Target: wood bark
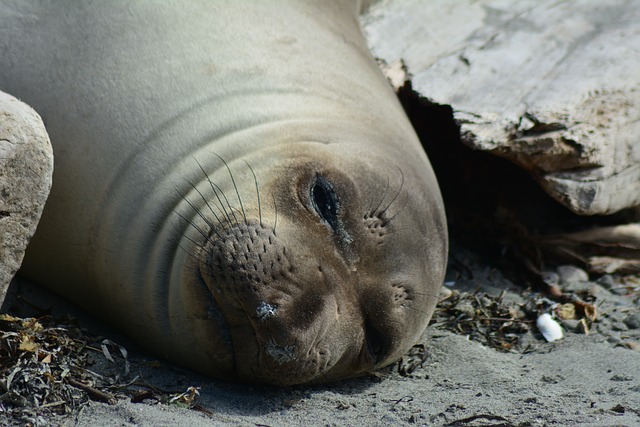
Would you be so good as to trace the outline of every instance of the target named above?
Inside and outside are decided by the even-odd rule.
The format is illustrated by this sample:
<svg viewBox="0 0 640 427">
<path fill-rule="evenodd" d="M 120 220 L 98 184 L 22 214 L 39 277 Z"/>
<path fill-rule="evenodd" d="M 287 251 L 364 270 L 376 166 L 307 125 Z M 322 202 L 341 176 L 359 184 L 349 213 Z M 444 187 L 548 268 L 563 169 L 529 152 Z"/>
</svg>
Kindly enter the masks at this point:
<svg viewBox="0 0 640 427">
<path fill-rule="evenodd" d="M 363 17 L 363 26 L 373 54 L 388 63 L 402 59 L 411 73 L 413 89 L 432 102 L 451 105 L 465 145 L 507 158 L 528 171 L 549 194 L 579 215 L 608 214 L 628 207 L 640 205 L 640 2 L 620 0 L 603 2 L 589 1 L 525 0 L 516 2 L 493 0 L 386 0 L 373 5 Z"/>
</svg>

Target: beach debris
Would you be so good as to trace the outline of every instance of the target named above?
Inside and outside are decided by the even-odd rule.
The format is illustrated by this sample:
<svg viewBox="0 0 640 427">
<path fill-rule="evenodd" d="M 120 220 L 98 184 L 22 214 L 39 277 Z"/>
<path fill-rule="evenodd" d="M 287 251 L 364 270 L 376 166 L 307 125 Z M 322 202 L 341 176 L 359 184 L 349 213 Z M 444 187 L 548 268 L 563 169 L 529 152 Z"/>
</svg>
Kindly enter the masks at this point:
<svg viewBox="0 0 640 427">
<path fill-rule="evenodd" d="M 543 313 L 538 317 L 536 321 L 536 325 L 538 329 L 543 336 L 548 342 L 552 342 L 563 338 L 563 334 L 562 329 L 559 323 L 551 317 L 551 315 L 547 313 Z"/>
<path fill-rule="evenodd" d="M 449 423 L 445 424 L 445 426 L 450 427 L 479 425 L 490 426 L 494 426 L 515 427 L 515 425 L 510 423 L 508 419 L 504 417 L 490 414 L 479 414 L 476 415 L 453 421 Z M 481 422 L 483 424 L 477 424 L 477 422 Z"/>
<path fill-rule="evenodd" d="M 196 399 L 200 396 L 199 387 L 189 386 L 186 391 L 175 396 L 170 399 L 169 402 L 190 408 L 196 405 Z"/>
<path fill-rule="evenodd" d="M 406 377 L 410 376 L 419 368 L 423 366 L 428 357 L 428 352 L 426 346 L 420 343 L 413 346 L 406 355 L 401 358 L 398 363 L 398 373 L 402 376 Z"/>
<path fill-rule="evenodd" d="M 116 381 L 121 380 L 119 379 L 128 377 L 130 372 L 130 364 L 128 358 L 128 353 L 126 349 L 122 346 L 108 339 L 104 339 L 101 343 L 101 348 L 104 355 L 111 363 L 116 363 L 109 350 L 109 347 L 113 347 L 118 349 L 124 361 L 124 369 L 123 376 L 121 377 L 118 374 L 116 377 Z"/>
<path fill-rule="evenodd" d="M 455 333 L 465 335 L 474 340 L 501 351 L 507 352 L 520 350 L 520 338 L 530 331 L 530 325 L 534 320 L 529 313 L 530 309 L 523 304 L 503 301 L 504 293 L 497 296 L 479 292 L 467 293 L 453 290 L 450 297 L 440 302 L 437 307 L 431 322 L 439 328 L 449 330 Z"/>
<path fill-rule="evenodd" d="M 583 301 L 576 297 L 572 303 L 579 318 L 583 318 L 589 320 L 587 321 L 592 322 L 596 320 L 598 315 L 596 306 L 594 304 Z"/>
<path fill-rule="evenodd" d="M 56 324 L 47 316 L 38 319 L 32 318 L 23 319 L 5 314 L 0 314 L 0 388 L 2 395 L 0 402 L 0 412 L 12 414 L 19 418 L 28 414 L 51 412 L 59 414 L 68 413 L 86 403 L 90 398 L 89 394 L 81 393 L 70 383 L 70 379 L 80 380 L 87 377 L 83 369 L 87 362 L 86 353 L 87 342 L 83 339 L 80 330 L 73 323 Z"/>
<path fill-rule="evenodd" d="M 555 311 L 559 318 L 565 320 L 569 320 L 576 319 L 576 308 L 574 304 L 570 303 L 560 304 L 556 307 Z"/>
<path fill-rule="evenodd" d="M 35 318 L 22 318 L 0 313 L 0 415 L 27 422 L 49 414 L 66 415 L 77 411 L 91 400 L 113 405 L 124 394 L 135 395 L 140 389 L 137 376 L 126 382 L 121 381 L 129 375 L 130 368 L 127 350 L 122 346 L 110 340 L 90 336 L 78 326 L 75 319 L 68 317 L 56 319 L 50 316 Z M 106 366 L 99 373 L 92 371 L 103 356 L 118 372 L 112 373 L 114 369 Z M 182 400 L 189 400 L 187 395 Z"/>
<path fill-rule="evenodd" d="M 578 321 L 578 326 L 577 330 L 585 335 L 588 335 L 590 331 L 590 328 L 585 318 L 583 318 Z"/>
</svg>

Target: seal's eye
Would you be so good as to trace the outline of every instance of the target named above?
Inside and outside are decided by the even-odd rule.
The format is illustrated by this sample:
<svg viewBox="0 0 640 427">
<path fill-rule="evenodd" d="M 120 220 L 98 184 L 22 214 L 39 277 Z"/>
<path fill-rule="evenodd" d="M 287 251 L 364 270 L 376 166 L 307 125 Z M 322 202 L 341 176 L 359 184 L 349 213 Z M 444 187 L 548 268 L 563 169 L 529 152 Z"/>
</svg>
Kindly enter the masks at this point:
<svg viewBox="0 0 640 427">
<path fill-rule="evenodd" d="M 310 199 L 313 206 L 320 218 L 326 222 L 335 231 L 338 226 L 338 212 L 339 204 L 337 195 L 332 186 L 324 177 L 317 175 L 310 188 Z"/>
</svg>

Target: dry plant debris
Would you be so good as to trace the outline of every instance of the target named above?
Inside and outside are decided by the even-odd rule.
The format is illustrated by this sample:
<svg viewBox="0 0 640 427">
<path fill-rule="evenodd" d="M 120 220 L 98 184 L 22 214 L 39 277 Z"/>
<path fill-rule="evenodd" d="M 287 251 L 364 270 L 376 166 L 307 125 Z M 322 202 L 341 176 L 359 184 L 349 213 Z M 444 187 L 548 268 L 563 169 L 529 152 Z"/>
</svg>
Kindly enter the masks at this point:
<svg viewBox="0 0 640 427">
<path fill-rule="evenodd" d="M 453 291 L 450 296 L 439 304 L 431 322 L 436 324 L 440 328 L 446 329 L 456 333 L 469 336 L 469 338 L 501 351 L 514 351 L 518 349 L 520 337 L 530 331 L 536 317 L 529 306 L 517 304 L 506 304 L 503 300 L 503 295 L 495 296 L 480 292 L 464 293 Z"/>
<path fill-rule="evenodd" d="M 199 394 L 197 388 L 191 386 L 183 393 L 159 389 L 139 381 L 138 375 L 130 380 L 130 366 L 126 349 L 112 341 L 86 335 L 85 331 L 78 327 L 73 319 L 54 319 L 49 316 L 23 319 L 0 313 L 0 416 L 17 425 L 42 425 L 49 415 L 67 415 L 76 412 L 91 400 L 114 405 L 118 399 L 131 399 L 133 403 L 146 402 L 173 404 L 197 409 L 196 400 Z M 96 359 L 103 357 L 117 367 L 115 373 L 95 372 L 90 369 Z"/>
<path fill-rule="evenodd" d="M 531 340 L 523 340 L 523 337 L 539 333 L 535 325 L 538 317 L 541 313 L 548 312 L 560 320 L 572 319 L 580 322 L 582 332 L 587 334 L 592 323 L 597 320 L 597 310 L 594 304 L 595 298 L 589 295 L 567 294 L 562 295 L 563 304 L 555 302 L 535 293 L 524 303 L 504 302 L 504 292 L 497 296 L 477 291 L 470 293 L 454 291 L 449 296 L 439 303 L 431 322 L 438 327 L 463 335 L 499 351 L 514 352 L 526 352 L 530 348 Z"/>
<path fill-rule="evenodd" d="M 54 324 L 49 317 L 22 319 L 3 314 L 0 318 L 0 387 L 3 394 L 0 398 L 0 412 L 8 413 L 27 422 L 43 412 L 52 412 L 58 414 L 69 413 L 85 403 L 89 399 L 89 395 L 69 382 L 88 384 L 94 380 L 85 368 L 87 361 L 87 342 L 79 329 L 72 325 L 59 326 Z"/>
</svg>

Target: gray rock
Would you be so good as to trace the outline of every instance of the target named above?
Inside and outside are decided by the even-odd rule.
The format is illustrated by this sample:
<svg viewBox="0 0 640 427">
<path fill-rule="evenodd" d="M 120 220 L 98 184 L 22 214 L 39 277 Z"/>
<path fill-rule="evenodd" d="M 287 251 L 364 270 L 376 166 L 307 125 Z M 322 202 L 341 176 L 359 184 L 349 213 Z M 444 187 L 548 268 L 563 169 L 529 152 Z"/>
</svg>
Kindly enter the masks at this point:
<svg viewBox="0 0 640 427">
<path fill-rule="evenodd" d="M 48 135 L 40 116 L 31 108 L 8 94 L 0 92 L 0 237 L 0 305 L 3 301 L 9 284 L 21 264 L 27 245 L 35 231 L 52 184 L 53 154 Z"/>
<path fill-rule="evenodd" d="M 633 329 L 640 329 L 640 313 L 633 313 L 628 316 L 624 321 L 624 322 L 628 328 Z"/>
<path fill-rule="evenodd" d="M 609 274 L 606 274 L 597 279 L 597 283 L 599 284 L 606 289 L 610 290 L 616 286 L 616 283 L 613 277 Z"/>
<path fill-rule="evenodd" d="M 588 282 L 589 278 L 588 274 L 583 270 L 577 267 L 570 265 L 566 265 L 562 266 L 558 266 L 557 270 L 560 280 L 560 282 L 566 284 L 570 283 L 583 282 Z"/>
</svg>

